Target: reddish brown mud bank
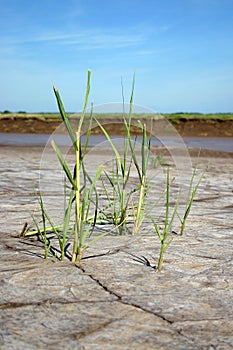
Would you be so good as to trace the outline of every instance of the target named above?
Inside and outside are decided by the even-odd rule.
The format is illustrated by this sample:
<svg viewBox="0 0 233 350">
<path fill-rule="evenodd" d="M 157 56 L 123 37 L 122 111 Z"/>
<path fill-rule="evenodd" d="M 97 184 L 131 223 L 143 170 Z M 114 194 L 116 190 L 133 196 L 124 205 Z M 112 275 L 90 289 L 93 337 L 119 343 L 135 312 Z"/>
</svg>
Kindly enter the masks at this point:
<svg viewBox="0 0 233 350">
<path fill-rule="evenodd" d="M 181 136 L 194 136 L 229 137 L 233 137 L 233 120 L 227 120 L 223 121 L 219 120 L 202 120 L 192 119 L 188 120 L 184 119 L 176 121 L 170 121 L 171 125 L 176 129 Z M 5 118 L 0 120 L 0 132 L 15 133 L 24 133 L 49 134 L 53 132 L 56 128 L 60 127 L 62 121 L 45 121 L 33 118 Z M 102 120 L 108 132 L 115 134 L 117 133 L 120 134 L 124 132 L 124 127 L 119 118 L 116 118 L 116 120 L 106 118 Z M 154 127 L 156 128 L 157 123 L 161 124 L 161 121 L 155 121 Z M 137 127 L 133 126 L 135 133 Z M 138 120 L 135 119 L 134 126 Z M 99 132 L 97 128 L 95 132 Z"/>
</svg>

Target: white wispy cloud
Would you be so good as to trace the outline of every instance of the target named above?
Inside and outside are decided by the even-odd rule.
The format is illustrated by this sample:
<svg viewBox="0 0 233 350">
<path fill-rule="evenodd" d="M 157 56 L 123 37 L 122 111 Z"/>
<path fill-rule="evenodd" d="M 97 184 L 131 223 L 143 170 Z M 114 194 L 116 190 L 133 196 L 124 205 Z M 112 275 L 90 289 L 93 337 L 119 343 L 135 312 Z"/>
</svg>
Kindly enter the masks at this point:
<svg viewBox="0 0 233 350">
<path fill-rule="evenodd" d="M 1 43 L 6 47 L 8 46 L 37 43 L 48 43 L 56 45 L 74 45 L 82 47 L 82 48 L 91 50 L 94 49 L 109 49 L 126 48 L 124 47 L 139 45 L 145 43 L 147 40 L 146 36 L 142 33 L 138 33 L 132 34 L 133 33 L 115 32 L 109 32 L 98 30 L 94 30 L 84 31 L 80 30 L 79 32 L 75 33 L 54 33 L 48 32 L 40 34 L 33 35 L 22 38 L 17 38 L 9 37 L 1 38 Z"/>
<path fill-rule="evenodd" d="M 60 45 L 75 46 L 86 50 L 107 49 L 119 49 L 123 48 L 141 46 L 145 44 L 149 44 L 151 37 L 157 36 L 161 33 L 169 29 L 167 26 L 163 25 L 159 27 L 152 27 L 140 24 L 135 27 L 130 27 L 126 30 L 119 28 L 113 28 L 109 30 L 105 28 L 93 28 L 88 30 L 81 28 L 73 32 L 63 31 L 36 31 L 29 33 L 27 33 L 23 36 L 4 36 L 0 38 L 0 42 L 1 46 L 7 48 L 19 45 L 41 44 Z"/>
</svg>

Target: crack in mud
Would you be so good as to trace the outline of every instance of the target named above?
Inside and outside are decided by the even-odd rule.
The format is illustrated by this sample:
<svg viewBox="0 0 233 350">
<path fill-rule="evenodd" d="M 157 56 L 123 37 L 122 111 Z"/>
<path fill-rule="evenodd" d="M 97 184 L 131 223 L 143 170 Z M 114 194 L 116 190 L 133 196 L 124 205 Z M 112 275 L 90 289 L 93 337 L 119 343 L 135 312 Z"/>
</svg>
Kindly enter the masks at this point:
<svg viewBox="0 0 233 350">
<path fill-rule="evenodd" d="M 92 274 L 87 272 L 83 266 L 79 265 L 76 264 L 76 267 L 82 271 L 85 275 L 87 275 L 96 283 L 106 292 L 111 295 L 117 297 L 116 301 L 121 303 L 122 304 L 130 306 L 138 309 L 144 312 L 151 314 L 167 323 L 169 325 L 171 325 L 175 323 L 175 322 L 168 319 L 162 315 L 143 307 L 140 305 L 136 303 L 127 301 L 123 299 L 121 295 L 114 291 L 110 289 L 105 285 L 97 278 L 92 275 Z M 182 330 L 176 329 L 171 329 L 176 333 L 183 337 L 187 340 L 190 341 L 190 339 L 182 333 Z"/>
<path fill-rule="evenodd" d="M 83 266 L 79 265 L 76 264 L 76 267 L 82 271 L 85 275 L 87 275 L 103 289 L 109 294 L 116 297 L 117 299 L 116 301 L 120 302 L 120 303 L 132 306 L 146 312 L 154 315 L 157 317 L 158 317 L 169 324 L 173 324 L 173 321 L 171 321 L 167 319 L 163 316 L 152 311 L 146 308 L 143 308 L 141 305 L 124 300 L 120 294 L 110 289 L 105 285 L 97 278 L 92 275 L 92 274 L 87 272 Z"/>
</svg>

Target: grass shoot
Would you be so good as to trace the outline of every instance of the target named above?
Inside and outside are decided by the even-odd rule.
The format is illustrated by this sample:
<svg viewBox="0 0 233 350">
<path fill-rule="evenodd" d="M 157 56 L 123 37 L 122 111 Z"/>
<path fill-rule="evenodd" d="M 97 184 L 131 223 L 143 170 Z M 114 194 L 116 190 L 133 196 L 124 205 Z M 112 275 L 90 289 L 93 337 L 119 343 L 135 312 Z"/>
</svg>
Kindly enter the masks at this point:
<svg viewBox="0 0 233 350">
<path fill-rule="evenodd" d="M 177 211 L 177 214 L 181 224 L 181 228 L 180 235 L 183 235 L 184 233 L 185 228 L 187 219 L 190 213 L 191 208 L 197 191 L 200 184 L 206 171 L 206 169 L 202 172 L 196 184 L 197 185 L 194 185 L 194 181 L 197 171 L 197 166 L 195 166 L 193 171 L 192 176 L 190 181 L 188 194 L 185 209 L 184 214 L 182 217 Z"/>
<path fill-rule="evenodd" d="M 160 252 L 159 256 L 157 269 L 160 271 L 162 267 L 164 258 L 164 254 L 172 242 L 173 238 L 168 239 L 172 230 L 172 226 L 177 212 L 179 202 L 180 194 L 179 195 L 172 213 L 171 218 L 170 215 L 170 188 L 174 179 L 170 180 L 170 176 L 169 169 L 167 169 L 166 183 L 165 210 L 165 222 L 163 226 L 163 229 L 161 229 L 156 221 L 152 220 L 155 230 L 159 238 L 160 242 Z"/>
</svg>

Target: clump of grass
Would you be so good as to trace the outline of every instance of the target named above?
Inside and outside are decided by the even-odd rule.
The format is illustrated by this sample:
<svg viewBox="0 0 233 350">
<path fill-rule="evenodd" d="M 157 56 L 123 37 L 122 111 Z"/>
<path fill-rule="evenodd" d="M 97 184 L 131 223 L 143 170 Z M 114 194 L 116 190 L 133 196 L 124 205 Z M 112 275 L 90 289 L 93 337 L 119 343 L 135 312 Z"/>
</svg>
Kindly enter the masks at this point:
<svg viewBox="0 0 233 350">
<path fill-rule="evenodd" d="M 124 171 L 122 167 L 119 170 L 119 163 L 113 159 L 112 163 L 112 167 L 111 171 L 104 170 L 104 176 L 101 177 L 102 182 L 102 186 L 107 204 L 100 210 L 101 218 L 105 221 L 114 225 L 116 229 L 117 233 L 122 234 L 126 233 L 127 215 L 127 211 L 129 200 L 129 195 L 126 191 L 126 185 L 127 181 L 124 175 Z"/>
<path fill-rule="evenodd" d="M 123 157 L 122 159 L 110 136 L 100 123 L 99 124 L 106 137 L 110 143 L 116 157 L 116 160 L 113 164 L 111 173 L 105 172 L 105 179 L 107 179 L 111 187 L 112 192 L 110 192 L 107 186 L 103 185 L 104 191 L 109 203 L 109 207 L 111 208 L 111 213 L 112 223 L 116 225 L 117 231 L 121 234 L 126 234 L 126 227 L 128 212 L 128 208 L 130 197 L 128 192 L 127 194 L 127 185 L 130 175 L 131 161 L 128 167 L 127 165 L 127 151 L 125 148 L 124 151 Z M 101 212 L 104 213 L 104 211 Z"/>
<path fill-rule="evenodd" d="M 146 214 L 146 201 L 149 191 L 148 169 L 151 159 L 151 133 L 147 132 L 146 125 L 139 122 L 139 126 L 142 134 L 139 157 L 136 148 L 138 138 L 132 138 L 131 129 L 134 88 L 134 78 L 133 81 L 130 102 L 130 108 L 128 116 L 123 110 L 123 118 L 125 133 L 123 155 L 120 154 L 111 137 L 101 123 L 96 121 L 109 143 L 115 156 L 112 162 L 112 168 L 110 172 L 100 166 L 92 178 L 85 168 L 85 161 L 91 133 L 93 116 L 91 112 L 85 145 L 81 146 L 81 138 L 82 128 L 85 117 L 90 88 L 90 71 L 88 71 L 86 90 L 82 113 L 78 122 L 77 130 L 74 132 L 64 108 L 58 89 L 54 86 L 54 91 L 61 116 L 70 137 L 75 155 L 75 164 L 72 170 L 54 140 L 50 142 L 64 172 L 64 201 L 63 220 L 60 225 L 55 225 L 45 209 L 42 194 L 38 197 L 41 213 L 42 229 L 33 216 L 36 231 L 27 232 L 23 228 L 23 236 L 37 234 L 43 243 L 45 253 L 43 257 L 48 258 L 50 252 L 60 260 L 64 260 L 69 242 L 73 240 L 72 254 L 68 256 L 74 264 L 80 261 L 91 244 L 108 234 L 108 232 L 91 237 L 99 218 L 103 218 L 115 225 L 118 234 L 126 234 L 130 219 L 133 219 L 132 235 L 138 234 Z M 190 212 L 195 195 L 205 173 L 203 172 L 194 186 L 194 180 L 197 170 L 195 166 L 190 182 L 185 211 L 183 217 L 178 213 L 178 209 L 181 193 L 181 189 L 174 207 L 171 212 L 170 195 L 170 189 L 173 181 L 170 177 L 169 167 L 166 174 L 166 185 L 161 197 L 165 195 L 165 215 L 164 224 L 161 228 L 157 221 L 152 220 L 153 226 L 160 241 L 160 252 L 158 260 L 158 271 L 163 267 L 164 254 L 172 242 L 171 233 L 174 220 L 177 214 L 181 224 L 181 235 L 183 235 L 187 218 Z M 97 189 L 97 183 L 102 180 L 102 186 L 107 203 L 102 209 L 99 204 L 99 193 Z M 59 256 L 58 250 L 51 246 L 51 241 L 47 235 L 51 232 L 56 236 L 59 246 Z M 137 176 L 136 183 L 132 185 L 129 182 L 133 166 Z M 163 158 L 156 158 L 156 164 L 164 164 Z M 157 206 L 161 196 L 155 202 Z"/>
<path fill-rule="evenodd" d="M 64 158 L 63 158 L 59 149 L 56 145 L 54 141 L 52 141 L 52 145 L 67 177 L 74 191 L 75 212 L 74 237 L 72 259 L 72 263 L 74 263 L 81 260 L 86 250 L 92 242 L 85 246 L 85 242 L 87 238 L 91 233 L 96 222 L 98 203 L 98 199 L 96 195 L 96 199 L 93 216 L 89 216 L 93 194 L 96 190 L 96 184 L 104 167 L 100 166 L 92 180 L 85 169 L 84 158 L 85 157 L 91 130 L 92 122 L 92 118 L 90 118 L 89 126 L 85 145 L 83 151 L 81 145 L 81 131 L 85 115 L 86 109 L 90 88 L 90 71 L 88 71 L 87 83 L 83 109 L 82 112 L 75 135 L 74 134 L 63 106 L 58 90 L 55 87 L 54 90 L 58 105 L 61 115 L 73 144 L 76 160 L 73 175 L 72 174 Z M 84 184 L 82 188 L 81 184 L 81 172 L 83 172 L 84 178 Z M 81 186 L 83 192 L 81 201 Z M 103 235 L 98 236 L 100 239 Z M 97 237 L 93 240 L 96 241 Z"/>
<path fill-rule="evenodd" d="M 74 133 L 65 110 L 59 92 L 55 86 L 54 91 L 61 116 L 70 137 L 75 153 L 75 166 L 73 172 L 69 167 L 59 148 L 56 144 L 54 140 L 50 141 L 52 146 L 63 169 L 66 178 L 70 184 L 67 206 L 64 212 L 64 217 L 63 224 L 58 227 L 63 227 L 62 236 L 47 214 L 44 208 L 42 197 L 40 197 L 40 203 L 43 225 L 43 233 L 42 237 L 44 242 L 45 256 L 48 257 L 48 250 L 46 233 L 52 229 L 58 239 L 61 252 L 61 260 L 64 260 L 65 248 L 67 241 L 67 237 L 74 236 L 73 242 L 72 263 L 80 262 L 87 248 L 98 239 L 107 234 L 101 234 L 85 243 L 90 236 L 94 229 L 96 222 L 98 207 L 98 197 L 96 189 L 96 184 L 103 170 L 102 166 L 99 167 L 93 179 L 88 174 L 85 167 L 84 160 L 87 151 L 89 139 L 91 131 L 92 121 L 92 117 L 90 118 L 86 141 L 84 148 L 81 145 L 81 131 L 85 115 L 90 88 L 90 71 L 88 71 L 87 83 L 83 109 L 78 125 L 77 131 Z M 50 223 L 51 227 L 46 229 L 46 219 Z M 37 233 L 42 233 L 37 223 Z M 85 181 L 81 185 L 81 176 Z M 26 235 L 32 234 L 32 232 L 28 232 Z M 71 214 L 73 209 L 74 215 Z M 65 189 L 67 188 L 65 184 Z"/>
<path fill-rule="evenodd" d="M 181 224 L 181 230 L 180 235 L 183 235 L 187 219 L 191 209 L 195 195 L 205 173 L 206 169 L 202 172 L 196 184 L 194 186 L 194 181 L 197 171 L 197 166 L 195 166 L 190 181 L 188 194 L 184 214 L 182 217 L 178 212 L 178 209 L 180 201 L 181 194 L 182 192 L 182 188 L 180 188 L 177 200 L 170 216 L 170 188 L 174 179 L 170 180 L 169 167 L 167 170 L 166 183 L 166 187 L 165 194 L 166 192 L 165 207 L 165 218 L 163 228 L 161 229 L 158 223 L 154 220 L 152 220 L 153 225 L 156 232 L 159 238 L 160 242 L 160 250 L 157 268 L 159 272 L 162 268 L 164 258 L 164 254 L 171 244 L 173 240 L 174 236 L 169 239 L 171 233 L 178 234 L 172 230 L 172 226 L 174 222 L 175 217 L 178 216 Z"/>
<path fill-rule="evenodd" d="M 130 102 L 130 108 L 128 118 L 123 111 L 123 119 L 126 135 L 124 139 L 124 147 L 123 156 L 121 156 L 108 133 L 97 119 L 97 123 L 109 142 L 116 157 L 116 163 L 112 170 L 112 174 L 105 173 L 107 179 L 112 189 L 112 197 L 108 191 L 107 187 L 103 184 L 104 191 L 109 203 L 109 207 L 112 209 L 111 214 L 112 221 L 116 226 L 120 233 L 126 233 L 126 226 L 128 217 L 130 216 L 134 218 L 134 224 L 132 234 L 137 234 L 144 218 L 144 202 L 147 192 L 147 175 L 146 177 L 150 152 L 151 140 L 147 135 L 146 126 L 139 121 L 139 126 L 142 132 L 141 153 L 141 165 L 136 153 L 135 147 L 136 143 L 136 138 L 132 139 L 131 130 L 132 111 L 134 91 L 134 78 L 133 81 Z M 127 187 L 131 173 L 132 165 L 134 165 L 137 171 L 138 179 L 139 184 L 129 191 Z M 132 195 L 132 194 L 139 193 L 137 202 L 133 201 Z M 124 95 L 123 97 L 123 108 L 124 106 Z"/>
<path fill-rule="evenodd" d="M 124 235 L 126 232 L 126 226 L 127 214 L 130 196 L 127 192 L 127 186 L 129 179 L 131 169 L 132 161 L 132 156 L 129 155 L 129 141 L 128 137 L 124 139 L 124 149 L 122 158 L 118 151 L 111 137 L 106 130 L 97 119 L 96 121 L 106 138 L 109 142 L 115 155 L 116 159 L 116 167 L 113 166 L 111 175 L 109 175 L 105 172 L 106 177 L 111 185 L 113 190 L 114 200 L 114 206 L 110 205 L 113 210 L 112 213 L 113 222 L 116 226 L 119 233 Z M 124 124 L 126 128 L 130 128 L 132 115 L 132 110 L 135 78 L 133 79 L 133 83 L 130 100 L 130 109 L 127 121 L 124 110 L 124 100 L 123 87 L 122 85 L 123 108 L 123 116 Z M 115 200 L 116 196 L 118 200 L 118 205 L 115 205 Z M 107 194 L 106 187 L 104 187 L 107 198 L 110 196 Z"/>
</svg>

